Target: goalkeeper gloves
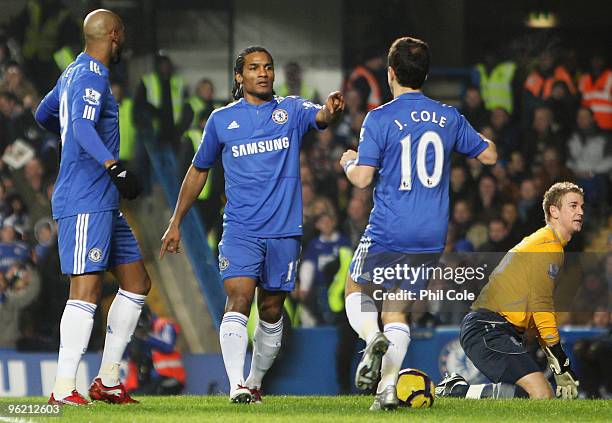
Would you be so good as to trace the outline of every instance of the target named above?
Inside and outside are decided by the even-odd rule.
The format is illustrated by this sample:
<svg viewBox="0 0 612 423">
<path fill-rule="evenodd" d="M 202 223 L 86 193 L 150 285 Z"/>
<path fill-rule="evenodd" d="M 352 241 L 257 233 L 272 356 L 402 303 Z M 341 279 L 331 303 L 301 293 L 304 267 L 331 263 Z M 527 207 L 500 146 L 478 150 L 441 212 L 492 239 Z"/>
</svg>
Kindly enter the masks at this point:
<svg viewBox="0 0 612 423">
<path fill-rule="evenodd" d="M 119 161 L 110 166 L 107 170 L 113 182 L 119 191 L 121 196 L 129 200 L 135 199 L 141 192 L 141 187 L 135 175 L 124 167 Z"/>
<path fill-rule="evenodd" d="M 579 393 L 577 389 L 579 382 L 571 370 L 569 359 L 562 348 L 560 342 L 550 347 L 545 345 L 543 348 L 547 358 L 549 366 L 553 373 L 557 387 L 556 390 L 556 394 L 557 398 L 568 399 L 575 399 Z"/>
</svg>

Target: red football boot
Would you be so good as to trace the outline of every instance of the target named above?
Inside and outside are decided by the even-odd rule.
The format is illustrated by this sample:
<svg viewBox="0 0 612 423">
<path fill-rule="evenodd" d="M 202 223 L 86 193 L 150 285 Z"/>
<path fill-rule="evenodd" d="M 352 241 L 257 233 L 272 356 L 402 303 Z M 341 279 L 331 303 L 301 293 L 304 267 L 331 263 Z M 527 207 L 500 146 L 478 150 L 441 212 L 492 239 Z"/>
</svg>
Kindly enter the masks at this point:
<svg viewBox="0 0 612 423">
<path fill-rule="evenodd" d="M 53 392 L 48 400 L 48 404 L 55 405 L 85 406 L 92 404 L 82 396 L 77 390 L 73 390 L 70 395 L 61 399 L 55 399 Z"/>
<path fill-rule="evenodd" d="M 102 401 L 113 404 L 124 404 L 139 403 L 139 401 L 135 400 L 128 395 L 124 387 L 121 383 L 112 387 L 106 387 L 102 382 L 100 378 L 96 378 L 93 382 L 89 389 L 89 395 L 92 400 L 97 401 Z"/>
<path fill-rule="evenodd" d="M 261 389 L 255 388 L 250 388 L 251 398 L 251 403 L 257 404 L 261 404 L 262 402 L 262 398 L 263 394 Z"/>
</svg>

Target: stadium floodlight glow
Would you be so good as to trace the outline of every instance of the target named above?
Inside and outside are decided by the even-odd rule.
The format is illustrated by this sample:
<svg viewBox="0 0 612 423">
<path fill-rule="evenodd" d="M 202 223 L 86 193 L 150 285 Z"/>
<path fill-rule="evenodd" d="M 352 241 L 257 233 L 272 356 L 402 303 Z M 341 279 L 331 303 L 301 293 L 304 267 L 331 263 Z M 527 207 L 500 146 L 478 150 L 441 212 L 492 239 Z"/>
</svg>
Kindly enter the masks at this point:
<svg viewBox="0 0 612 423">
<path fill-rule="evenodd" d="M 526 24 L 528 27 L 542 29 L 551 28 L 556 27 L 558 22 L 556 14 L 548 11 L 542 12 L 531 12 L 528 16 L 526 20 Z"/>
</svg>

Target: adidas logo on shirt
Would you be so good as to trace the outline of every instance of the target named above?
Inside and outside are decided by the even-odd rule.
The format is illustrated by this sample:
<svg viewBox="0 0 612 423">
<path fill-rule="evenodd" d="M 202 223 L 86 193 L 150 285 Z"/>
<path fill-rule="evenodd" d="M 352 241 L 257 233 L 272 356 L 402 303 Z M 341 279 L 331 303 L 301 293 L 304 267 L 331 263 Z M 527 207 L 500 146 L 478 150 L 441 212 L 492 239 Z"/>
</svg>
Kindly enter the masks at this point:
<svg viewBox="0 0 612 423">
<path fill-rule="evenodd" d="M 228 129 L 236 129 L 240 127 L 238 123 L 235 120 L 231 122 L 227 128 Z"/>
</svg>

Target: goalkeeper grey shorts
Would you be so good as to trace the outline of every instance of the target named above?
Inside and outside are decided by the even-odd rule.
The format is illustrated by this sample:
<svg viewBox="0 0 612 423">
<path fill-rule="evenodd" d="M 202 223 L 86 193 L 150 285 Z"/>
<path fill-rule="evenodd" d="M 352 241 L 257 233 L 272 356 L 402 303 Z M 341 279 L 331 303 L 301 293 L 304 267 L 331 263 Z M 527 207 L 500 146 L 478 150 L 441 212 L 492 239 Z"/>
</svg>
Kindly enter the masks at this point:
<svg viewBox="0 0 612 423">
<path fill-rule="evenodd" d="M 524 347 L 520 333 L 502 316 L 491 311 L 482 309 L 467 314 L 461 323 L 460 338 L 461 345 L 469 359 L 485 376 L 495 383 L 501 382 L 515 384 L 518 380 L 527 375 L 541 370 L 535 361 Z"/>
</svg>

